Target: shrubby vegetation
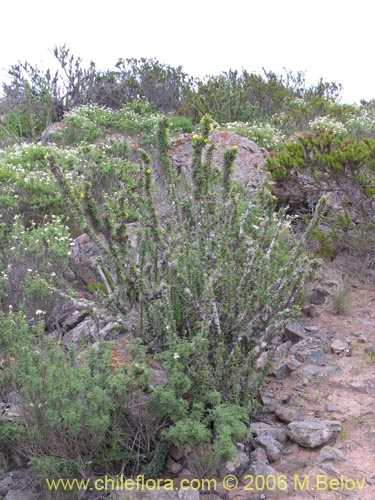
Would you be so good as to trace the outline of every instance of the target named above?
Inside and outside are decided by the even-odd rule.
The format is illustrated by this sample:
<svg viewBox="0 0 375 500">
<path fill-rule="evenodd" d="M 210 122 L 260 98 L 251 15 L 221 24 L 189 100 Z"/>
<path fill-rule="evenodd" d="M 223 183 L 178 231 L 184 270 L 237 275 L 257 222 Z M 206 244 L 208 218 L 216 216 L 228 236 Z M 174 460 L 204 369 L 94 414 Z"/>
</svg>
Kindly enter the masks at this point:
<svg viewBox="0 0 375 500">
<path fill-rule="evenodd" d="M 330 194 L 334 207 L 326 215 L 325 228 L 315 231 L 320 250 L 327 256 L 334 257 L 343 247 L 354 244 L 360 232 L 362 241 L 361 250 L 372 247 L 371 228 L 374 224 L 373 213 L 373 199 L 375 192 L 375 139 L 368 138 L 357 141 L 343 132 L 344 127 L 337 127 L 337 124 L 322 120 L 316 132 L 303 134 L 288 142 L 280 152 L 270 155 L 266 162 L 266 167 L 277 184 L 292 185 L 295 192 L 299 192 L 299 204 L 308 204 L 309 198 L 312 205 L 324 194 Z M 328 124 L 327 130 L 323 127 Z"/>
<path fill-rule="evenodd" d="M 95 144 L 90 133 L 82 137 L 79 126 L 99 137 L 104 130 L 118 130 L 128 121 L 143 134 L 138 115 L 94 106 L 81 108 L 67 115 L 66 122 L 78 127 L 69 141 L 64 133 L 56 135 L 62 146 L 30 144 L 7 149 L 2 155 L 2 169 L 6 175 L 17 173 L 4 187 L 4 196 L 12 210 L 3 225 L 2 262 L 2 356 L 8 369 L 0 372 L 0 392 L 3 398 L 11 391 L 17 391 L 26 421 L 1 426 L 1 442 L 9 454 L 16 453 L 45 473 L 79 471 L 86 474 L 123 467 L 156 475 L 163 463 L 168 445 L 174 442 L 188 455 L 204 443 L 209 457 L 224 460 L 234 455 L 234 442 L 246 438 L 249 415 L 257 409 L 257 394 L 264 374 L 253 371 L 256 357 L 277 335 L 284 321 L 297 313 L 298 296 L 317 264 L 306 255 L 306 245 L 316 221 L 298 241 L 284 212 L 277 213 L 273 197 L 266 184 L 252 201 L 246 200 L 231 179 L 236 148 L 226 150 L 223 170 L 212 164 L 212 155 L 203 156 L 204 147 L 215 148 L 209 138 L 213 120 L 205 116 L 193 139 L 193 158 L 191 178 L 176 178 L 169 159 L 168 121 L 162 117 L 157 128 L 158 155 L 164 181 L 155 186 L 151 159 L 144 149 L 138 149 L 136 164 L 130 158 L 132 154 L 126 144 Z M 45 334 L 55 325 L 59 307 L 70 295 L 75 302 L 80 300 L 66 274 L 73 233 L 85 231 L 102 251 L 102 265 L 110 284 L 105 293 L 97 293 L 97 287 L 86 290 L 110 314 L 125 318 L 130 311 L 138 311 L 131 365 L 111 362 L 111 344 L 79 353 L 71 346 L 67 351 Z M 168 374 L 168 385 L 152 384 L 151 358 Z M 135 249 L 126 234 L 128 223 L 136 221 L 140 224 Z M 141 421 L 133 409 L 138 397 L 144 408 Z M 46 189 L 45 201 L 37 207 L 41 185 Z M 167 211 L 158 205 L 156 194 L 168 201 Z M 28 197 L 21 191 L 30 184 Z"/>
<path fill-rule="evenodd" d="M 143 116 L 144 134 L 147 135 L 157 113 L 169 114 L 176 130 L 192 132 L 192 123 L 197 124 L 206 113 L 222 126 L 228 123 L 235 123 L 239 132 L 248 136 L 253 134 L 255 140 L 260 138 L 266 148 L 278 147 L 283 138 L 295 133 L 315 129 L 323 118 L 324 128 L 331 124 L 358 139 L 374 135 L 374 103 L 362 101 L 361 107 L 339 104 L 341 85 L 335 82 L 325 82 L 321 79 L 316 84 L 308 85 L 302 72 L 293 73 L 286 70 L 282 76 L 266 70 L 261 74 L 230 70 L 219 75 L 195 78 L 186 74 L 181 67 L 173 67 L 152 59 L 120 59 L 113 70 L 99 71 L 93 61 L 86 67 L 80 58 L 73 55 L 66 46 L 54 48 L 54 54 L 60 66 L 59 71 L 43 70 L 26 62 L 13 65 L 9 70 L 9 81 L 3 85 L 3 97 L 0 102 L 0 139 L 4 142 L 12 142 L 20 138 L 37 138 L 48 125 L 59 120 L 69 112 L 73 112 L 76 128 L 81 117 L 82 139 L 96 140 L 90 134 L 89 115 L 83 111 L 87 106 L 98 105 L 107 110 L 102 117 L 108 124 L 110 110 L 115 112 L 122 109 L 123 120 L 117 122 L 129 134 L 128 128 L 134 125 L 134 132 L 139 131 L 140 121 L 131 116 L 133 112 Z M 77 106 L 83 110 L 79 116 L 75 116 Z"/>
<path fill-rule="evenodd" d="M 42 476 L 80 474 L 86 476 L 96 471 L 114 471 L 130 463 L 134 468 L 145 467 L 153 460 L 157 451 L 155 441 L 163 423 L 156 418 L 142 419 L 135 412 L 150 377 L 150 370 L 141 351 L 134 346 L 134 362 L 126 374 L 111 367 L 111 350 L 104 343 L 97 349 L 88 349 L 78 357 L 73 347 L 66 351 L 45 335 L 43 321 L 36 321 L 34 325 L 30 325 L 21 311 L 0 315 L 1 334 L 0 348 L 5 364 L 0 373 L 0 392 L 11 389 L 17 391 L 21 399 L 20 405 L 24 416 L 18 424 L 2 422 L 0 426 L 0 440 L 3 450 L 11 457 L 16 455 L 38 469 Z M 154 474 L 160 472 L 155 468 Z"/>
<path fill-rule="evenodd" d="M 1 128 L 3 137 L 37 137 L 46 126 L 61 119 L 65 114 L 78 106 L 94 104 L 117 110 L 127 105 L 145 100 L 158 112 L 186 117 L 196 123 L 208 112 L 218 123 L 258 121 L 265 122 L 271 117 L 288 114 L 294 123 L 285 124 L 292 133 L 291 127 L 298 126 L 333 107 L 340 91 L 340 84 L 320 81 L 316 85 L 307 86 L 303 73 L 286 72 L 283 76 L 265 70 L 263 75 L 230 70 L 217 76 L 208 76 L 202 79 L 192 77 L 183 72 L 181 67 L 171 67 L 153 59 L 119 59 L 115 70 L 99 71 L 93 61 L 85 68 L 81 59 L 73 55 L 67 47 L 55 47 L 54 54 L 60 66 L 59 70 L 53 74 L 49 69 L 43 70 L 26 62 L 13 65 L 9 70 L 9 81 L 3 85 L 3 98 L 0 106 L 2 118 Z"/>
<path fill-rule="evenodd" d="M 181 70 L 150 60 L 120 60 L 115 71 L 99 72 L 93 63 L 87 68 L 64 47 L 54 50 L 62 71 L 52 75 L 26 63 L 13 66 L 1 100 L 0 207 L 1 217 L 0 324 L 0 401 L 16 391 L 23 418 L 17 423 L 0 421 L 0 442 L 9 460 L 32 465 L 43 475 L 74 474 L 91 475 L 109 472 L 160 474 L 170 445 L 176 443 L 192 464 L 197 458 L 196 450 L 204 445 L 204 460 L 213 465 L 233 457 L 236 443 L 247 437 L 249 417 L 259 408 L 258 395 L 266 370 L 255 371 L 255 360 L 264 349 L 272 356 L 285 320 L 298 316 L 302 290 L 319 264 L 308 248 L 312 238 L 317 239 L 328 256 L 336 255 L 357 217 L 352 208 L 359 208 L 361 229 L 369 222 L 375 152 L 373 102 L 351 107 L 338 104 L 340 85 L 322 82 L 307 88 L 303 74 L 279 76 L 266 71 L 261 75 L 232 71 L 203 79 L 192 79 Z M 124 359 L 116 355 L 116 341 L 71 346 L 52 336 L 61 308 L 69 302 L 86 308 L 93 318 L 98 308 L 117 321 L 120 338 L 131 316 L 135 334 Z M 239 133 L 255 141 L 269 153 L 266 165 L 274 184 L 264 183 L 250 200 L 232 179 L 236 147 L 225 150 L 223 166 L 215 164 L 211 131 L 214 127 Z M 97 262 L 105 282 L 91 282 L 84 291 L 70 269 L 73 239 L 84 232 L 101 252 Z M 301 234 L 294 230 L 295 218 L 272 192 L 278 184 L 288 182 L 314 188 L 314 202 Z M 193 129 L 191 169 L 184 179 L 173 170 L 170 158 L 170 137 Z M 324 194 L 340 190 L 343 195 L 339 212 L 332 219 Z M 63 121 L 43 143 L 38 141 L 44 128 L 57 120 Z M 163 382 L 155 383 L 155 369 L 164 374 Z"/>
</svg>

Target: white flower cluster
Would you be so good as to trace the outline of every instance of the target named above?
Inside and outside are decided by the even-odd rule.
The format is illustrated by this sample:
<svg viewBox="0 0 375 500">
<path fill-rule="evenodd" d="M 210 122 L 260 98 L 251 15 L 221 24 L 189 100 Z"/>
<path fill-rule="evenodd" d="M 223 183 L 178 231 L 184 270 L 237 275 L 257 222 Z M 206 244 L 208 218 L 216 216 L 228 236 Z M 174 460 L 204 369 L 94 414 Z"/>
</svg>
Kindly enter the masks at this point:
<svg viewBox="0 0 375 500">
<path fill-rule="evenodd" d="M 97 105 L 86 105 L 78 107 L 72 110 L 65 115 L 65 119 L 74 123 L 79 127 L 86 128 L 115 126 L 121 131 L 129 133 L 144 131 L 149 131 L 156 132 L 157 126 L 161 116 L 159 113 L 153 112 L 142 114 L 135 111 L 131 105 L 125 105 L 119 110 L 115 110 Z"/>
<path fill-rule="evenodd" d="M 344 137 L 348 133 L 347 129 L 343 123 L 331 117 L 327 116 L 320 116 L 309 122 L 309 126 L 311 130 L 316 131 L 322 129 L 327 131 L 332 130 L 335 135 Z"/>
<path fill-rule="evenodd" d="M 233 122 L 225 124 L 224 128 L 235 132 L 252 140 L 258 144 L 258 146 L 262 147 L 268 150 L 276 149 L 285 141 L 285 137 L 279 128 L 267 122 L 264 123 L 260 122 L 256 123 L 244 122 Z"/>
<path fill-rule="evenodd" d="M 358 135 L 374 137 L 375 133 L 375 115 L 367 110 L 361 110 L 360 113 L 350 118 L 345 122 L 345 126 L 348 131 L 354 135 Z"/>
</svg>

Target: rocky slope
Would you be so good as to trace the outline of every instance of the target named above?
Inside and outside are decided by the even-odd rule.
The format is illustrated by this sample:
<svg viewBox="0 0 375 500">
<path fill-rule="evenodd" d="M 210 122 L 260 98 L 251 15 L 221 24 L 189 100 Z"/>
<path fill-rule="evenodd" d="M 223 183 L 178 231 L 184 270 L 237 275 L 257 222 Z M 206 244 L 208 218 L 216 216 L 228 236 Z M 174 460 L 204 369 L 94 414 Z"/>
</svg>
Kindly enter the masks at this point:
<svg viewBox="0 0 375 500">
<path fill-rule="evenodd" d="M 238 489 L 226 494 L 226 498 L 247 499 L 262 499 L 275 498 L 282 500 L 293 498 L 300 500 L 307 499 L 331 500 L 337 498 L 349 498 L 355 500 L 372 500 L 375 496 L 374 452 L 375 374 L 375 291 L 371 285 L 351 279 L 348 291 L 352 304 L 343 314 L 337 315 L 331 310 L 340 292 L 344 266 L 330 263 L 325 265 L 314 289 L 328 292 L 325 302 L 309 308 L 309 316 L 302 317 L 299 328 L 291 328 L 296 334 L 286 333 L 292 339 L 279 348 L 280 358 L 274 366 L 261 395 L 264 405 L 252 427 L 256 437 L 250 441 L 256 448 L 250 455 L 252 462 L 242 477 Z M 270 475 L 279 475 L 287 481 L 281 483 L 281 491 L 248 491 L 255 488 L 248 475 Z"/>
</svg>

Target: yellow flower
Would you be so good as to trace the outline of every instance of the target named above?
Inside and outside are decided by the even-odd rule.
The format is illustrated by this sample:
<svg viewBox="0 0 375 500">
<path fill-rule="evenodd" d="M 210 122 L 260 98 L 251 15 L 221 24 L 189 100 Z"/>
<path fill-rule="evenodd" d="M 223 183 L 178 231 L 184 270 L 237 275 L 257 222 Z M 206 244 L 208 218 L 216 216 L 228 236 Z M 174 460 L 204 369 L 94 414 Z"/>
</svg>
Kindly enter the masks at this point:
<svg viewBox="0 0 375 500">
<path fill-rule="evenodd" d="M 196 140 L 197 141 L 201 139 L 201 136 L 198 134 L 194 134 L 193 136 L 193 140 Z"/>
<path fill-rule="evenodd" d="M 85 198 L 85 193 L 83 192 L 80 193 L 80 198 Z"/>
<path fill-rule="evenodd" d="M 146 171 L 146 174 L 150 175 L 151 173 L 151 169 L 148 168 Z"/>
</svg>

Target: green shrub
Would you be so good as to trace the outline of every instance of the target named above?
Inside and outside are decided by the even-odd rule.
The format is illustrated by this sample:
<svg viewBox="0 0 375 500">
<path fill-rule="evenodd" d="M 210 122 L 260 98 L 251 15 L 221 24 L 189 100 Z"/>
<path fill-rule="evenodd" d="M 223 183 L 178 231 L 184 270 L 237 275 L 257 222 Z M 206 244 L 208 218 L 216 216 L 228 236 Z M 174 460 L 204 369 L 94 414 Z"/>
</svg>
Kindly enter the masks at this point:
<svg viewBox="0 0 375 500">
<path fill-rule="evenodd" d="M 72 240 L 68 228 L 59 217 L 52 216 L 51 220 L 37 226 L 33 224 L 26 229 L 21 222 L 20 217 L 16 217 L 12 224 L 5 229 L 1 244 L 0 277 L 0 295 L 5 311 L 10 307 L 15 311 L 22 307 L 28 320 L 32 322 L 46 316 L 51 327 L 56 310 L 61 304 L 61 298 L 53 291 L 56 286 L 67 292 L 68 288 L 63 277 L 63 273 L 69 261 Z"/>
<path fill-rule="evenodd" d="M 349 133 L 356 139 L 359 140 L 366 138 L 375 138 L 375 118 L 374 111 L 370 109 L 366 109 L 365 107 L 360 109 L 357 113 L 345 120 L 344 124 Z"/>
<path fill-rule="evenodd" d="M 322 117 L 335 122 L 345 123 L 348 119 L 353 117 L 356 112 L 356 107 L 336 102 L 337 95 L 336 93 L 335 98 L 312 93 L 312 94 L 302 92 L 302 95 L 298 96 L 287 97 L 284 102 L 282 109 L 271 117 L 269 119 L 276 127 L 281 129 L 285 135 L 289 135 L 310 130 L 310 124 Z"/>
<path fill-rule="evenodd" d="M 193 125 L 190 119 L 185 117 L 175 116 L 170 118 L 170 127 L 172 132 L 175 133 L 191 133 L 193 130 Z"/>
<path fill-rule="evenodd" d="M 73 145 L 81 143 L 87 143 L 91 144 L 97 142 L 99 138 L 103 138 L 105 133 L 119 133 L 140 136 L 140 141 L 152 140 L 156 133 L 157 128 L 157 124 L 161 116 L 147 103 L 136 103 L 124 104 L 120 110 L 115 110 L 101 106 L 91 104 L 78 107 L 68 112 L 64 117 L 64 127 L 54 133 L 54 139 L 68 145 Z"/>
<path fill-rule="evenodd" d="M 143 191 L 140 201 L 140 230 L 137 243 L 139 260 L 127 250 L 119 250 L 107 262 L 116 262 L 119 271 L 118 255 L 129 258 L 121 275 L 117 274 L 118 285 L 111 301 L 124 306 L 134 292 L 139 302 L 141 319 L 137 329 L 139 336 L 150 350 L 162 351 L 159 356 L 170 376 L 168 387 L 155 391 L 153 412 L 174 422 L 164 436 L 171 441 L 179 435 L 179 444 L 188 453 L 201 440 L 211 442 L 220 457 L 228 457 L 233 449 L 229 444 L 237 435 L 243 434 L 246 415 L 254 410 L 257 390 L 262 378 L 253 371 L 257 352 L 270 342 L 288 315 L 293 315 L 293 307 L 300 288 L 313 271 L 313 264 L 304 252 L 305 239 L 311 236 L 311 230 L 300 242 L 296 241 L 284 214 L 276 215 L 273 198 L 265 186 L 251 203 L 241 198 L 232 188 L 231 175 L 236 149 L 226 151 L 222 174 L 218 176 L 211 162 L 213 157 L 202 158 L 203 147 L 208 143 L 211 120 L 204 116 L 200 129 L 193 139 L 193 162 L 191 179 L 176 178 L 168 157 L 167 122 L 163 121 L 159 131 L 160 161 L 165 171 L 165 186 L 157 186 L 169 201 L 168 218 L 162 220 L 155 202 L 150 159 L 145 152 L 141 152 L 143 160 L 141 187 Z M 225 410 L 238 417 L 230 419 L 220 428 L 217 415 Z M 127 267 L 132 267 L 136 279 L 129 280 Z"/>
<path fill-rule="evenodd" d="M 219 123 L 233 122 L 264 121 L 273 117 L 283 123 L 283 131 L 288 134 L 305 129 L 308 122 L 321 115 L 328 115 L 340 119 L 349 107 L 336 103 L 342 87 L 335 82 L 325 82 L 321 79 L 314 85 L 307 85 L 303 72 L 293 73 L 284 69 L 284 73 L 279 75 L 271 71 L 263 70 L 262 74 L 231 70 L 202 78 L 195 78 L 186 74 L 180 66 L 174 67 L 161 63 L 155 59 L 137 58 L 119 59 L 114 70 L 99 71 L 93 61 L 85 68 L 81 58 L 75 57 L 65 45 L 54 48 L 53 53 L 58 63 L 58 71 L 43 70 L 26 62 L 12 65 L 8 71 L 9 83 L 3 85 L 3 97 L 0 103 L 0 114 L 5 116 L 3 132 L 6 138 L 31 137 L 36 138 L 46 126 L 61 119 L 63 114 L 81 106 L 95 105 L 116 110 L 128 105 L 134 105 L 134 111 L 144 114 L 148 107 L 163 113 L 185 116 L 197 123 L 207 112 Z M 78 129 L 71 122 L 65 139 L 72 141 L 94 140 L 89 124 L 81 123 Z M 184 127 L 187 132 L 190 127 L 186 122 Z"/>
<path fill-rule="evenodd" d="M 2 449 L 10 453 L 16 451 L 44 476 L 91 474 L 95 471 L 110 471 L 124 469 L 129 471 L 151 462 L 153 458 L 158 427 L 162 422 L 147 417 L 146 412 L 141 420 L 131 408 L 140 403 L 138 399 L 149 382 L 150 372 L 142 352 L 133 348 L 134 362 L 127 370 L 112 365 L 110 347 L 103 344 L 97 349 L 89 348 L 78 357 L 73 348 L 66 350 L 43 335 L 43 321 L 30 327 L 22 313 L 5 315 L 0 313 L 1 332 L 0 347 L 7 370 L 0 370 L 0 396 L 4 397 L 12 390 L 19 394 L 23 420 L 16 424 L 0 422 L 0 441 Z"/>
<path fill-rule="evenodd" d="M 108 295 L 108 291 L 106 287 L 103 283 L 92 282 L 87 285 L 87 291 L 92 294 L 94 294 L 97 292 L 104 294 L 104 295 Z"/>
<path fill-rule="evenodd" d="M 306 133 L 296 137 L 296 139 L 285 144 L 283 150 L 267 159 L 266 166 L 275 181 L 286 180 L 303 172 L 311 175 L 312 179 L 322 186 L 324 182 L 328 182 L 328 187 L 340 185 L 345 192 L 344 178 L 356 183 L 366 195 L 371 195 L 375 192 L 371 186 L 374 165 L 375 151 L 375 141 L 370 139 L 359 141 L 338 138 L 331 129 L 325 130 L 321 128 L 314 133 Z"/>
<path fill-rule="evenodd" d="M 352 233 L 352 229 L 358 226 L 363 238 L 365 229 L 372 221 L 372 198 L 375 193 L 375 141 L 371 139 L 364 139 L 360 141 L 342 137 L 331 129 L 326 130 L 321 128 L 313 133 L 304 133 L 286 144 L 280 152 L 271 155 L 266 161 L 266 166 L 276 183 L 286 183 L 285 192 L 289 182 L 295 191 L 298 185 L 301 192 L 306 194 L 313 191 L 316 199 L 324 193 L 332 193 L 338 205 L 335 211 L 328 213 L 324 221 L 324 228 L 316 231 L 316 237 L 321 246 L 320 251 L 331 257 L 335 256 L 339 250 L 349 242 L 348 237 Z M 301 199 L 301 204 L 308 201 Z"/>
<path fill-rule="evenodd" d="M 21 215 L 25 224 L 29 224 L 32 220 L 40 222 L 47 215 L 61 215 L 62 211 L 61 198 L 53 177 L 48 170 L 46 159 L 46 149 L 40 145 L 28 145 L 22 144 L 6 150 L 0 154 L 0 177 L 2 181 L 0 185 L 0 209 L 3 215 L 3 221 L 10 223 L 15 215 Z"/>
</svg>

